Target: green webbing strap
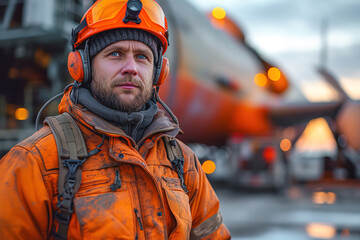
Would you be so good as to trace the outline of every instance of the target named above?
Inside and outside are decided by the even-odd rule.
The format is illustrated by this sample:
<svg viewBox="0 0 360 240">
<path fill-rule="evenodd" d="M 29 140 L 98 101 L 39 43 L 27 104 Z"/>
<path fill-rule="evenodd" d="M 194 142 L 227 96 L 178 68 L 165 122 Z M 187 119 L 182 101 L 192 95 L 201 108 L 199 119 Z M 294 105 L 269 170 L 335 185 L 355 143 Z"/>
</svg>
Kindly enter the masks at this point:
<svg viewBox="0 0 360 240">
<path fill-rule="evenodd" d="M 170 161 L 172 165 L 176 170 L 178 174 L 181 184 L 181 186 L 186 193 L 188 192 L 187 188 L 185 184 L 183 176 L 184 174 L 183 165 L 184 167 L 184 158 L 183 153 L 178 143 L 175 138 L 164 136 L 163 138 L 166 150 L 167 156 Z"/>
<path fill-rule="evenodd" d="M 54 233 L 54 237 L 57 239 L 67 239 L 67 236 L 69 224 L 73 210 L 73 201 L 74 195 L 79 189 L 81 181 L 81 171 L 79 168 L 88 156 L 86 146 L 80 130 L 73 118 L 67 112 L 60 115 L 52 117 L 47 117 L 44 122 L 49 126 L 54 136 L 58 150 L 59 166 L 58 194 L 58 201 L 57 205 L 59 209 L 55 212 L 55 217 L 59 223 L 58 229 Z"/>
</svg>

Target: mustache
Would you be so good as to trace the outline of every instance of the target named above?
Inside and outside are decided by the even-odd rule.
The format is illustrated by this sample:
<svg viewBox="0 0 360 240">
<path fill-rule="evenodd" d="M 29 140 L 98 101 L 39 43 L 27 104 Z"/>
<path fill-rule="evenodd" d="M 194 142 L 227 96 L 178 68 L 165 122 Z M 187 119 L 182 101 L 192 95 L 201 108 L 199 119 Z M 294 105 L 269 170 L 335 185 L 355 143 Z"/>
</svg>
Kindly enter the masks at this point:
<svg viewBox="0 0 360 240">
<path fill-rule="evenodd" d="M 120 85 L 126 83 L 132 83 L 137 87 L 141 88 L 142 90 L 143 86 L 143 82 L 142 81 L 137 79 L 132 76 L 127 76 L 125 77 L 120 79 L 116 79 L 111 83 L 111 87 L 116 87 L 114 86 Z"/>
</svg>

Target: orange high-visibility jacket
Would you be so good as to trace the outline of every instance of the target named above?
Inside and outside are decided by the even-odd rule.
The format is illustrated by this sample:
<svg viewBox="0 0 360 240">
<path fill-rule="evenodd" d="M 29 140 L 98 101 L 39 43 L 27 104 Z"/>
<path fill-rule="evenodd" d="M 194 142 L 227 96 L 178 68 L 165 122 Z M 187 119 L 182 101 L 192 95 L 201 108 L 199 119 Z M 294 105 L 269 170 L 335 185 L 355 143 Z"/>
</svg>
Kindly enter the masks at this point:
<svg viewBox="0 0 360 240">
<path fill-rule="evenodd" d="M 219 201 L 207 179 L 196 156 L 187 146 L 179 142 L 185 158 L 184 169 L 184 178 L 188 193 L 182 189 L 178 175 L 168 160 L 162 136 L 175 136 L 179 131 L 178 127 L 174 124 L 161 112 L 156 115 L 153 122 L 146 131 L 141 145 L 137 145 L 122 130 L 83 108 L 71 102 L 68 89 L 59 106 L 60 113 L 67 111 L 75 119 L 82 132 L 88 151 L 96 148 L 106 135 L 100 153 L 88 158 L 81 168 L 82 174 L 80 187 L 74 198 L 74 210 L 69 226 L 68 239 L 174 239 L 178 240 L 191 239 L 230 239 L 230 235 L 222 220 L 219 210 Z M 58 155 L 55 140 L 48 126 L 45 126 L 37 132 L 11 149 L 0 161 L 0 235 L 2 239 L 52 239 L 52 233 L 58 224 L 54 217 L 58 193 Z M 115 181 L 116 169 L 120 173 L 121 187 L 114 191 L 110 187 Z"/>
</svg>

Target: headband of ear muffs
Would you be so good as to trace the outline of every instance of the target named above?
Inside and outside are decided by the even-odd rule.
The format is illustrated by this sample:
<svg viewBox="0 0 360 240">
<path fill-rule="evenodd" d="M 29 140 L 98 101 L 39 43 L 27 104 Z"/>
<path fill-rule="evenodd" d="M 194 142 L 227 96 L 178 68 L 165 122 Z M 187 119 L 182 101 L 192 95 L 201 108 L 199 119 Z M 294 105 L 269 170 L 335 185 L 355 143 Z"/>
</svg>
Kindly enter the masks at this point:
<svg viewBox="0 0 360 240">
<path fill-rule="evenodd" d="M 68 56 L 68 63 L 67 61 L 68 70 L 72 78 L 79 83 L 86 83 L 90 82 L 91 78 L 91 64 L 89 58 L 88 39 L 85 44 L 85 48 L 76 50 L 70 52 Z M 169 73 L 169 63 L 168 59 L 162 56 L 162 49 L 160 49 L 159 54 L 159 63 L 155 67 L 155 71 L 153 83 L 154 86 L 160 86 L 164 82 L 167 77 Z"/>
<path fill-rule="evenodd" d="M 158 63 L 155 68 L 155 72 L 153 81 L 153 85 L 157 87 L 158 87 L 164 82 L 168 75 L 169 71 L 169 62 L 167 58 L 163 57 L 162 56 L 162 47 L 160 47 L 160 49 L 158 52 L 159 56 L 158 54 L 159 63 Z"/>
</svg>

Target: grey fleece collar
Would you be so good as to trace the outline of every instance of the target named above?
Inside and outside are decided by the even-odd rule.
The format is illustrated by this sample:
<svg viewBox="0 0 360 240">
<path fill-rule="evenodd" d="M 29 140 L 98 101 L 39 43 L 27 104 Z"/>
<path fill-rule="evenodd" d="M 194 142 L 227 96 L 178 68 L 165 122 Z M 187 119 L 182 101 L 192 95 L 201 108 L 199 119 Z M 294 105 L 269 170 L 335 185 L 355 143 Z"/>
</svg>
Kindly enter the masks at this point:
<svg viewBox="0 0 360 240">
<path fill-rule="evenodd" d="M 141 138 L 145 130 L 151 123 L 154 117 L 158 110 L 157 104 L 154 100 L 150 99 L 145 105 L 144 110 L 136 112 L 128 113 L 112 109 L 105 106 L 100 103 L 94 99 L 89 90 L 85 88 L 79 88 L 75 90 L 79 93 L 75 93 L 73 88 L 71 95 L 71 100 L 75 103 L 75 94 L 78 95 L 78 102 L 88 109 L 91 112 L 119 127 L 129 136 L 133 138 L 137 143 Z"/>
</svg>

